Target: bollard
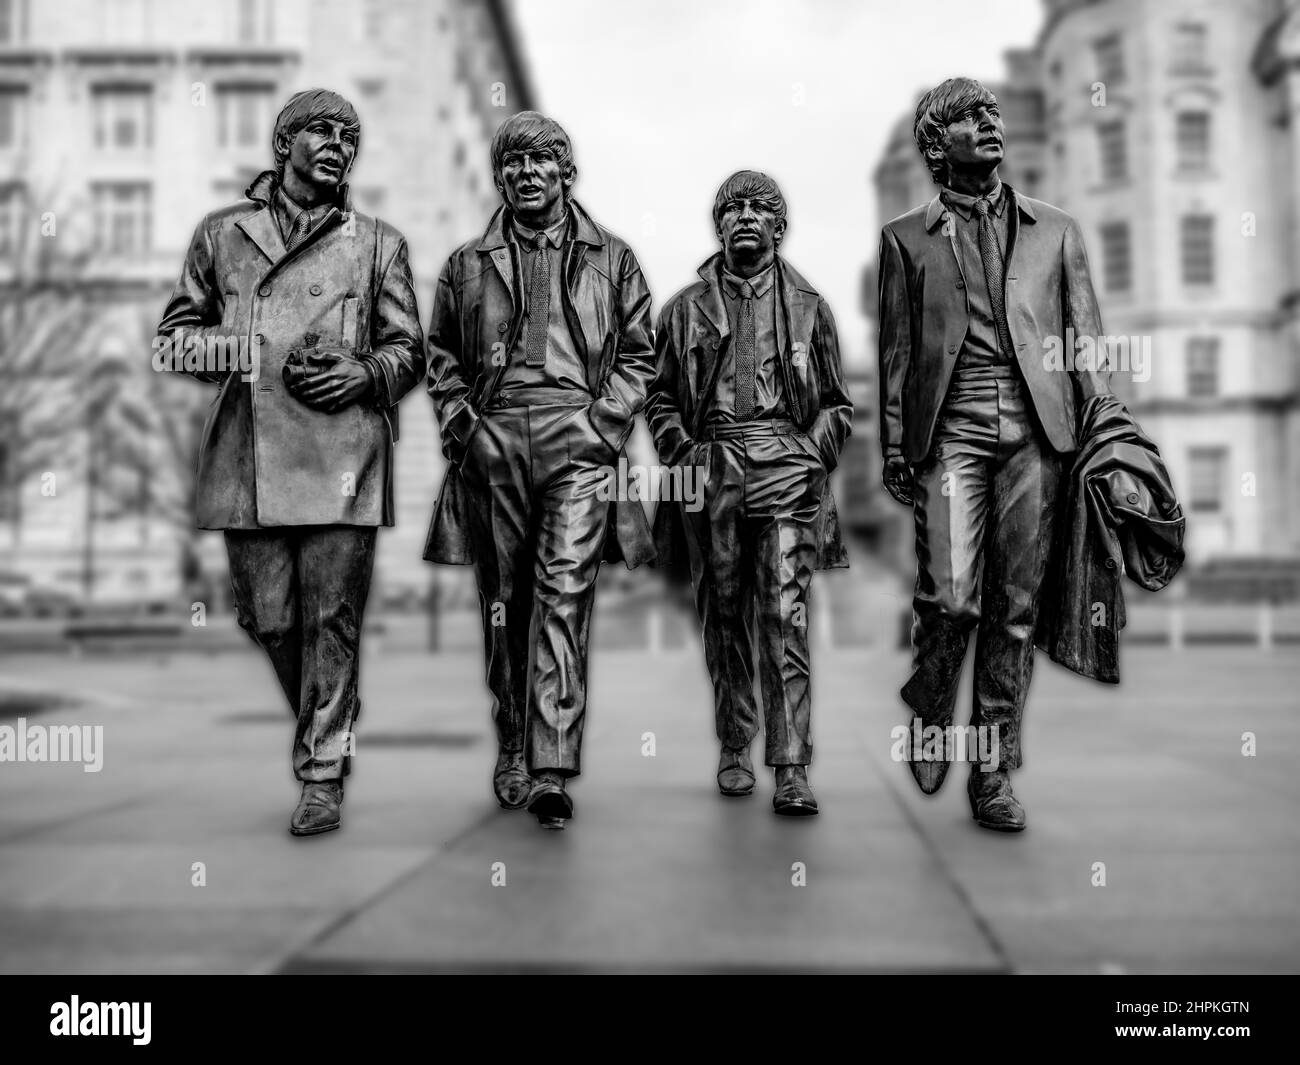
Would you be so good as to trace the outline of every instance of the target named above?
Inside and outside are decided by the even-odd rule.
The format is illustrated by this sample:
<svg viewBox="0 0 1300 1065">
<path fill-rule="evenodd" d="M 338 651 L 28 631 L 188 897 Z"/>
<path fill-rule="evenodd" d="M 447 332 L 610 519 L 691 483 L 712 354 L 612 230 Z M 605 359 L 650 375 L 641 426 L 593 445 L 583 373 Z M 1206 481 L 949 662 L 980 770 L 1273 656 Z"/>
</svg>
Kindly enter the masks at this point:
<svg viewBox="0 0 1300 1065">
<path fill-rule="evenodd" d="M 1270 602 L 1265 601 L 1260 604 L 1257 616 L 1257 646 L 1261 649 L 1271 649 L 1273 642 L 1273 623 L 1272 606 Z"/>
<path fill-rule="evenodd" d="M 1184 619 L 1181 605 L 1170 608 L 1169 617 L 1169 640 L 1171 648 L 1181 650 L 1183 646 L 1184 638 L 1183 630 L 1184 624 Z"/>
</svg>

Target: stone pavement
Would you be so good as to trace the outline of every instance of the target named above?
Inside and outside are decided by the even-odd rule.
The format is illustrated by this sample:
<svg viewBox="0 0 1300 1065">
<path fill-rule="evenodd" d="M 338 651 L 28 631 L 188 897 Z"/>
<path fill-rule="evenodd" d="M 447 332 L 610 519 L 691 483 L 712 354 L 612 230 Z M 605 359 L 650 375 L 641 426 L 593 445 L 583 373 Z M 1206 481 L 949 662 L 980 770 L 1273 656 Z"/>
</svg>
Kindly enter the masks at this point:
<svg viewBox="0 0 1300 1065">
<path fill-rule="evenodd" d="M 1030 829 L 1020 837 L 983 832 L 970 820 L 960 771 L 935 798 L 922 797 L 889 751 L 907 659 L 886 645 L 816 652 L 814 785 L 824 810 L 819 818 L 785 821 L 771 815 L 769 774 L 749 800 L 718 797 L 708 687 L 698 646 L 660 653 L 601 649 L 598 612 L 585 772 L 573 789 L 578 814 L 566 832 L 543 832 L 527 814 L 499 811 L 490 794 L 491 745 L 478 657 L 372 650 L 363 668 L 364 709 L 342 831 L 306 841 L 290 838 L 285 825 L 297 793 L 287 765 L 291 723 L 266 666 L 253 652 L 142 657 L 36 656 L 0 659 L 0 692 L 60 690 L 73 703 L 32 716 L 29 723 L 104 724 L 104 770 L 86 774 L 79 765 L 0 763 L 0 970 L 8 972 L 629 971 L 1295 971 L 1300 968 L 1299 667 L 1293 654 L 1244 648 L 1128 651 L 1119 688 L 1086 683 L 1040 658 L 1016 788 L 1028 807 Z M 1257 756 L 1242 757 L 1242 732 L 1256 734 Z M 644 733 L 654 732 L 655 755 L 643 756 Z M 1106 886 L 1094 886 L 1096 862 L 1105 863 Z M 194 886 L 194 863 L 202 862 L 207 884 Z"/>
</svg>

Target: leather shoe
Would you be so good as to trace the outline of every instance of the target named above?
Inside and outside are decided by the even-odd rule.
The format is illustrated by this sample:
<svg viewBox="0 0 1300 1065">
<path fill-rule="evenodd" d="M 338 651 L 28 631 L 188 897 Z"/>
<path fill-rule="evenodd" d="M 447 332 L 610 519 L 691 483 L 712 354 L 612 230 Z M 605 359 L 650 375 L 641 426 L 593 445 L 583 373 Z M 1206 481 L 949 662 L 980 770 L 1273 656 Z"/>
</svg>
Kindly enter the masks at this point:
<svg viewBox="0 0 1300 1065">
<path fill-rule="evenodd" d="M 500 807 L 507 809 L 520 809 L 529 801 L 533 783 L 526 766 L 524 752 L 500 751 L 495 765 L 493 784 L 496 797 Z"/>
<path fill-rule="evenodd" d="M 306 836 L 319 834 L 339 828 L 341 821 L 340 809 L 343 796 L 343 786 L 341 781 L 324 781 L 320 782 L 304 782 L 299 802 L 291 817 L 290 832 L 296 836 Z"/>
<path fill-rule="evenodd" d="M 753 791 L 756 780 L 750 755 L 748 749 L 737 749 L 724 746 L 721 750 L 717 775 L 717 781 L 721 795 L 733 797 L 749 796 Z"/>
<path fill-rule="evenodd" d="M 981 827 L 1004 832 L 1019 832 L 1025 828 L 1026 820 L 1024 808 L 1012 793 L 1008 771 L 1001 770 L 985 773 L 976 768 L 970 774 L 967 788 L 973 817 Z"/>
<path fill-rule="evenodd" d="M 565 829 L 565 822 L 573 817 L 573 803 L 565 789 L 564 777 L 555 770 L 543 770 L 536 776 L 528 803 L 528 810 L 535 816 L 542 827 L 553 829 Z"/>
<path fill-rule="evenodd" d="M 907 764 L 911 774 L 922 792 L 927 795 L 935 794 L 942 785 L 951 766 L 951 762 L 943 756 L 936 759 L 908 759 Z M 915 734 L 916 722 L 921 715 L 914 714 L 913 723 L 909 728 L 909 738 Z M 920 720 L 921 727 L 925 728 L 925 720 Z"/>
<path fill-rule="evenodd" d="M 801 765 L 788 765 L 776 767 L 776 789 L 773 799 L 773 806 L 776 814 L 784 816 L 809 816 L 818 814 L 819 808 L 808 782 L 806 767 Z"/>
</svg>

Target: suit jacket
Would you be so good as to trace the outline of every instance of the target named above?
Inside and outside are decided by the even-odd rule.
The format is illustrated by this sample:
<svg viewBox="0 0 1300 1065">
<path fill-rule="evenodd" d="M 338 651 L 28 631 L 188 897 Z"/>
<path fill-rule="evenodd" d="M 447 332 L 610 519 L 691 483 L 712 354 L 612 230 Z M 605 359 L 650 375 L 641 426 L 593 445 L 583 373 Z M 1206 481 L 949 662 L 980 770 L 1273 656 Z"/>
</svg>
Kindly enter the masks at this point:
<svg viewBox="0 0 1300 1065">
<path fill-rule="evenodd" d="M 159 327 L 159 335 L 185 334 L 259 344 L 259 379 L 245 382 L 238 371 L 216 374 L 199 370 L 193 376 L 220 385 L 202 431 L 196 492 L 198 528 L 243 529 L 322 524 L 393 525 L 393 450 L 397 432 L 396 403 L 423 375 L 422 338 L 406 243 L 401 234 L 381 221 L 351 210 L 346 187 L 314 230 L 291 251 L 287 251 L 270 205 L 278 177 L 272 170 L 257 177 L 243 201 L 207 215 L 195 230 L 179 277 Z M 317 334 L 321 347 L 349 349 L 373 368 L 376 396 L 329 415 L 312 409 L 289 395 L 280 374 L 289 351 L 302 347 L 307 333 Z"/>
<path fill-rule="evenodd" d="M 983 282 L 983 276 L 966 277 L 961 265 L 954 224 L 946 224 L 950 213 L 937 194 L 927 205 L 913 209 L 883 226 L 879 256 L 879 332 L 881 439 L 884 455 L 900 454 L 913 464 L 928 455 L 933 429 L 968 328 L 967 285 Z M 1074 353 L 1082 345 L 1086 354 L 1102 328 L 1079 225 L 1067 213 L 1003 186 L 1012 199 L 1005 267 L 1005 300 L 1009 331 L 1035 412 L 1051 446 L 1060 453 L 1077 448 L 1076 402 L 1109 391 L 1109 373 L 1092 367 L 1074 368 Z M 1048 356 L 1063 349 L 1069 372 L 1047 365 Z"/>
<path fill-rule="evenodd" d="M 1119 634 L 1126 622 L 1121 577 L 1125 575 L 1150 592 L 1166 587 L 1182 566 L 1185 520 L 1159 451 L 1116 397 L 1104 394 L 1085 401 L 1080 426 L 1081 447 L 1070 472 L 1065 513 L 1044 588 L 1036 641 L 1058 663 L 1095 680 L 1118 683 Z"/>
<path fill-rule="evenodd" d="M 723 254 L 717 253 L 699 268 L 699 280 L 675 295 L 661 312 L 656 335 L 657 367 L 646 405 L 646 417 L 662 463 L 681 464 L 703 432 L 723 360 L 728 357 L 730 326 L 723 294 Z M 780 373 L 790 418 L 812 439 L 829 473 L 836 467 L 842 447 L 851 432 L 852 406 L 843 378 L 836 327 L 828 304 L 795 269 L 778 256 L 776 260 L 777 303 L 782 315 Z M 660 565 L 680 572 L 685 564 L 684 527 L 679 504 L 659 502 L 654 519 L 655 543 Z M 848 563 L 828 476 L 817 521 L 818 568 L 846 567 Z"/>
<path fill-rule="evenodd" d="M 524 281 L 508 245 L 506 208 L 495 212 L 482 238 L 466 242 L 450 256 L 439 277 L 428 338 L 428 390 L 433 399 L 448 468 L 436 502 L 424 554 L 426 561 L 467 565 L 474 560 L 467 519 L 468 501 L 459 468 L 485 405 L 495 397 L 524 321 Z M 581 357 L 585 357 L 587 378 L 595 398 L 587 409 L 591 426 L 615 451 L 621 454 L 655 368 L 650 316 L 650 294 L 635 255 L 621 239 L 596 224 L 578 203 L 571 200 L 571 228 L 564 254 L 564 313 Z M 604 558 L 624 560 L 630 569 L 654 557 L 646 511 L 637 500 L 612 501 Z"/>
</svg>

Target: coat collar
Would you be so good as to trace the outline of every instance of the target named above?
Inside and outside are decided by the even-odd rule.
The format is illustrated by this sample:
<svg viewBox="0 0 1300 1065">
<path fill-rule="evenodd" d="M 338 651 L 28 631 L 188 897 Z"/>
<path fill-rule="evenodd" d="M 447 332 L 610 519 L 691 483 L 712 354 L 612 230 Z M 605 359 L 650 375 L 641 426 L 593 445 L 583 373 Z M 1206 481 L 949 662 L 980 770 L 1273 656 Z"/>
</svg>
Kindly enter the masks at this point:
<svg viewBox="0 0 1300 1065">
<path fill-rule="evenodd" d="M 272 263 L 276 263 L 287 254 L 280 228 L 275 219 L 272 202 L 280 181 L 279 175 L 274 169 L 260 173 L 245 192 L 246 198 L 258 205 L 255 210 L 235 223 Z M 352 210 L 349 185 L 342 183 L 332 206 L 346 214 Z"/>
<path fill-rule="evenodd" d="M 784 306 L 792 334 L 797 341 L 802 335 L 802 325 L 810 307 L 814 314 L 819 297 L 817 292 L 791 265 L 778 255 L 775 261 L 775 278 L 778 295 Z M 698 268 L 697 273 L 705 283 L 705 287 L 694 298 L 693 302 L 722 338 L 731 332 L 723 295 L 724 289 L 723 273 L 725 259 L 719 250 Z"/>
<path fill-rule="evenodd" d="M 572 238 L 575 242 L 596 246 L 603 246 L 607 242 L 604 233 L 576 200 L 571 198 L 569 202 Z M 508 241 L 507 231 L 508 207 L 504 204 L 493 213 L 485 232 L 477 246 L 477 251 L 487 253 L 507 247 Z"/>
<path fill-rule="evenodd" d="M 947 207 L 942 201 L 942 193 L 936 193 L 928 205 L 925 216 L 925 227 L 927 231 L 933 230 L 948 211 Z M 1037 222 L 1036 216 L 1027 197 L 1022 196 L 1009 184 L 1003 183 L 1004 195 L 1010 195 L 1020 216 L 1030 223 Z"/>
</svg>

